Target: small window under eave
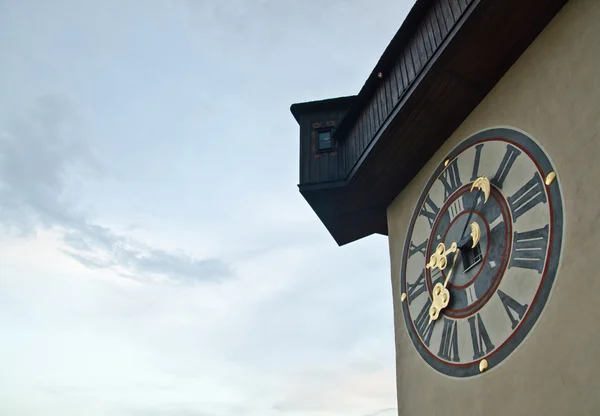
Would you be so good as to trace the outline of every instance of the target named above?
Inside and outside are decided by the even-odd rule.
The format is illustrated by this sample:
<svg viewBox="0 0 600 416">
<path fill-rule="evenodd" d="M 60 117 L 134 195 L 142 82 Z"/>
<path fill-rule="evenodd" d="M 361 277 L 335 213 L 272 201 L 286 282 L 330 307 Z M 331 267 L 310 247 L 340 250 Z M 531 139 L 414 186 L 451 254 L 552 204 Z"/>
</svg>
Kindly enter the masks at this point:
<svg viewBox="0 0 600 416">
<path fill-rule="evenodd" d="M 323 130 L 318 132 L 318 147 L 319 151 L 326 151 L 331 150 L 333 149 L 332 134 L 331 130 Z"/>
</svg>

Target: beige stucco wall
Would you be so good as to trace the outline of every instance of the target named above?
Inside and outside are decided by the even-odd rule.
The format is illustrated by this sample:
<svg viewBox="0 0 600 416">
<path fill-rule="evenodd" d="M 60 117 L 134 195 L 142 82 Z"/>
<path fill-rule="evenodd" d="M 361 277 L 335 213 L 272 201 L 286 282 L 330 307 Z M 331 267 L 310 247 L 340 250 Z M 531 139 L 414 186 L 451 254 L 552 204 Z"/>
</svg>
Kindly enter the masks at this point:
<svg viewBox="0 0 600 416">
<path fill-rule="evenodd" d="M 540 35 L 484 100 L 389 207 L 388 220 L 396 335 L 398 404 L 400 415 L 595 415 L 600 414 L 600 188 L 597 184 L 600 179 L 600 0 L 571 0 Z M 408 225 L 416 202 L 431 173 L 455 145 L 475 132 L 495 126 L 511 126 L 531 134 L 548 152 L 554 163 L 562 185 L 566 223 L 563 258 L 552 294 L 534 330 L 522 346 L 500 367 L 475 379 L 457 380 L 444 377 L 432 370 L 418 354 L 411 343 L 402 315 L 399 286 L 401 258 Z"/>
</svg>

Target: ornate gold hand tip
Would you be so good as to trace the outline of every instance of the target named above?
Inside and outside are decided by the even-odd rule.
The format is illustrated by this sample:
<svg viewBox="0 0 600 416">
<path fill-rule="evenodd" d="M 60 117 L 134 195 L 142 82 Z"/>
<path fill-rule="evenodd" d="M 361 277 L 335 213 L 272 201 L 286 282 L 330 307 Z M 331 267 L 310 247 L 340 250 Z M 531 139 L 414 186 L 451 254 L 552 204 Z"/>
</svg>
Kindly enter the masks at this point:
<svg viewBox="0 0 600 416">
<path fill-rule="evenodd" d="M 472 247 L 473 248 L 476 246 L 479 241 L 481 232 L 480 230 L 480 226 L 476 222 L 472 222 L 470 225 L 471 227 Z"/>
<path fill-rule="evenodd" d="M 479 176 L 473 183 L 471 189 L 471 191 L 476 188 L 482 190 L 484 194 L 484 204 L 488 199 L 491 191 L 491 187 L 489 179 L 485 176 Z"/>
</svg>

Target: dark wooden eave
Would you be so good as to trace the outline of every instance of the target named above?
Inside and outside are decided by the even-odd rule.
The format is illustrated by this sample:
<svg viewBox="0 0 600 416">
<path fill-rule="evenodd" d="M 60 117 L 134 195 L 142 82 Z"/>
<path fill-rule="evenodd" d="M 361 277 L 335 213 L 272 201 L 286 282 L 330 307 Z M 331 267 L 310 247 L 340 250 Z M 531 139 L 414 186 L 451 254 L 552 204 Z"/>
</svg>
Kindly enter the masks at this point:
<svg viewBox="0 0 600 416">
<path fill-rule="evenodd" d="M 340 98 L 351 108 L 339 125 L 335 135 L 341 147 L 349 156 L 354 148 L 355 158 L 345 156 L 350 162 L 345 177 L 335 182 L 319 183 L 300 183 L 299 190 L 340 246 L 374 233 L 387 235 L 386 208 L 421 169 L 445 141 L 483 99 L 568 0 L 454 0 L 461 8 L 461 12 L 444 38 L 427 56 L 419 70 L 400 92 L 393 106 L 388 105 L 387 112 L 379 111 L 384 115 L 373 129 L 359 129 L 368 118 L 371 105 L 377 105 L 377 96 L 390 96 L 390 86 L 384 87 L 384 81 L 408 48 L 414 48 L 415 35 L 433 39 L 433 34 L 423 30 L 423 20 L 431 8 L 449 7 L 453 0 L 418 0 L 357 96 Z M 327 106 L 330 99 L 316 103 L 302 103 L 291 106 L 295 116 L 298 112 L 310 111 L 309 105 Z M 357 131 L 372 132 L 364 147 L 360 149 L 354 142 Z"/>
</svg>

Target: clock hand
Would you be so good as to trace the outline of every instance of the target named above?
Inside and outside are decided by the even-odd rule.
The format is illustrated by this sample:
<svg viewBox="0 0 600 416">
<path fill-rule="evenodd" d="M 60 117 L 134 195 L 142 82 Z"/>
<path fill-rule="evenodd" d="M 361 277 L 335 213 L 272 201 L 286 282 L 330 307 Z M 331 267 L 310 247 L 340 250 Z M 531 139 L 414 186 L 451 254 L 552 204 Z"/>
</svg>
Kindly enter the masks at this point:
<svg viewBox="0 0 600 416">
<path fill-rule="evenodd" d="M 488 200 L 490 193 L 491 188 L 490 183 L 488 178 L 484 176 L 480 176 L 472 183 L 471 192 L 474 188 L 478 188 L 478 191 L 475 197 L 472 205 L 469 211 L 469 215 L 459 241 L 460 246 L 463 248 L 466 243 L 464 240 L 466 232 L 471 220 L 474 211 L 477 204 L 482 193 L 485 195 L 484 204 Z M 473 248 L 476 244 L 474 241 Z"/>
<path fill-rule="evenodd" d="M 441 311 L 443 309 L 449 304 L 450 296 L 449 290 L 446 287 L 454 269 L 459 252 L 457 248 L 456 250 L 451 268 L 449 272 L 443 285 L 439 282 L 435 285 L 432 291 L 432 303 L 429 310 L 429 324 L 433 321 L 438 319 Z M 453 247 L 455 244 L 453 242 Z"/>
<path fill-rule="evenodd" d="M 447 284 L 448 283 L 450 279 L 456 263 L 456 260 L 458 256 L 460 250 L 457 249 L 453 260 L 452 266 L 448 274 L 444 283 L 443 287 L 446 288 Z"/>
<path fill-rule="evenodd" d="M 443 285 L 441 282 L 436 283 L 432 291 L 432 303 L 429 310 L 430 322 L 437 319 L 441 310 L 449 304 L 450 294 L 446 287 L 454 269 L 459 252 L 457 244 L 455 242 L 451 244 L 450 248 L 446 250 L 443 243 L 438 244 L 435 252 L 431 255 L 429 263 L 426 266 L 427 269 L 431 268 L 432 269 L 438 268 L 443 271 L 447 265 L 447 256 L 451 253 L 455 253 L 450 271 L 449 272 Z"/>
<path fill-rule="evenodd" d="M 433 269 L 438 268 L 443 271 L 447 265 L 447 255 L 457 251 L 458 247 L 457 243 L 452 243 L 450 247 L 446 251 L 444 243 L 439 243 L 437 247 L 435 252 L 430 256 L 430 261 L 426 265 L 427 269 L 431 268 Z"/>
</svg>

